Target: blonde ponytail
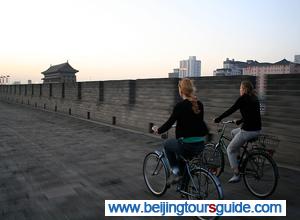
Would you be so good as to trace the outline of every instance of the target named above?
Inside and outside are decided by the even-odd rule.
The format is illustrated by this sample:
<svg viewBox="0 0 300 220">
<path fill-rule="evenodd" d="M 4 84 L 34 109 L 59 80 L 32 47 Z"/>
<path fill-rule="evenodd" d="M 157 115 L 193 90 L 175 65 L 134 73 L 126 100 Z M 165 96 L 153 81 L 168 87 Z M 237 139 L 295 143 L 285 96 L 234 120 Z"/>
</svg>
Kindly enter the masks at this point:
<svg viewBox="0 0 300 220">
<path fill-rule="evenodd" d="M 187 98 L 192 104 L 192 109 L 195 114 L 199 114 L 200 112 L 200 110 L 198 104 L 198 100 L 195 94 L 196 90 L 195 86 L 194 85 L 193 81 L 187 78 L 182 78 L 184 79 L 180 80 L 178 86 L 180 87 L 181 93 L 185 95 Z"/>
</svg>

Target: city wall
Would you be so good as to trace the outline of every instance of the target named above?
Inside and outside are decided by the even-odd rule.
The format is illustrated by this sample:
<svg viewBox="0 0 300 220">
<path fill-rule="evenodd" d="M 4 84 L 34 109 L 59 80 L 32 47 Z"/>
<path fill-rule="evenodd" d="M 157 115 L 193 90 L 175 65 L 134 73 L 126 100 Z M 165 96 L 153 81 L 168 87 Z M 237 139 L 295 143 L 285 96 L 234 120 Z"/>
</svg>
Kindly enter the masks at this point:
<svg viewBox="0 0 300 220">
<path fill-rule="evenodd" d="M 160 125 L 167 119 L 176 103 L 180 98 L 178 94 L 178 79 L 149 79 L 127 80 L 82 82 L 72 83 L 66 83 L 15 85 L 0 85 L 0 97 L 1 101 L 26 105 L 33 108 L 46 109 L 55 112 L 59 112 L 136 130 L 148 133 L 153 124 Z M 268 75 L 264 80 L 264 91 L 262 116 L 263 120 L 263 132 L 268 134 L 277 136 L 281 141 L 274 158 L 280 165 L 300 168 L 300 137 L 299 133 L 300 129 L 300 86 L 300 74 L 282 74 L 280 75 Z M 205 118 L 212 132 L 216 131 L 217 127 L 212 121 L 215 117 L 219 115 L 232 105 L 239 95 L 239 89 L 240 83 L 243 79 L 247 79 L 256 84 L 256 77 L 252 76 L 239 76 L 225 77 L 222 76 L 218 77 L 203 77 L 195 79 L 195 83 L 197 90 L 197 96 L 203 102 L 205 110 Z M 240 118 L 239 113 L 235 113 L 231 118 Z"/>
</svg>

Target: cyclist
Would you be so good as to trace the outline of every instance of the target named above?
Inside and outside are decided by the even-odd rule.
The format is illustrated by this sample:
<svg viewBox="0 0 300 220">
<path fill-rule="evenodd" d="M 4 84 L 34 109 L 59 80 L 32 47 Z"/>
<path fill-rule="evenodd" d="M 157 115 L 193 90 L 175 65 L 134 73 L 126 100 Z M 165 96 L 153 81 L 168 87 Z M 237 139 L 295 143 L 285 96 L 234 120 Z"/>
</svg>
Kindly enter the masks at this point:
<svg viewBox="0 0 300 220">
<path fill-rule="evenodd" d="M 203 104 L 199 101 L 195 95 L 196 90 L 192 80 L 185 78 L 179 81 L 178 87 L 180 96 L 183 100 L 176 104 L 170 117 L 161 127 L 153 126 L 153 131 L 157 134 L 161 134 L 165 132 L 170 129 L 176 121 L 176 138 L 166 140 L 163 145 L 168 159 L 174 175 L 174 182 L 180 179 L 180 177 L 183 173 L 183 165 L 178 163 L 177 156 L 180 155 L 191 157 L 192 156 L 198 154 L 203 150 L 204 146 L 205 137 L 208 133 L 208 128 L 203 120 L 204 114 Z"/>
<path fill-rule="evenodd" d="M 240 181 L 240 176 L 238 166 L 238 157 L 240 153 L 240 147 L 247 141 L 256 137 L 259 135 L 261 128 L 261 123 L 260 106 L 259 101 L 256 95 L 251 82 L 249 81 L 242 81 L 240 87 L 240 96 L 232 107 L 231 107 L 221 115 L 214 120 L 215 123 L 219 123 L 222 119 L 230 115 L 239 109 L 243 118 L 239 120 L 234 120 L 237 125 L 242 124 L 241 128 L 232 129 L 231 134 L 233 138 L 229 144 L 227 148 L 227 152 L 230 165 L 233 170 L 234 174 L 232 178 L 227 182 L 234 183 Z"/>
</svg>

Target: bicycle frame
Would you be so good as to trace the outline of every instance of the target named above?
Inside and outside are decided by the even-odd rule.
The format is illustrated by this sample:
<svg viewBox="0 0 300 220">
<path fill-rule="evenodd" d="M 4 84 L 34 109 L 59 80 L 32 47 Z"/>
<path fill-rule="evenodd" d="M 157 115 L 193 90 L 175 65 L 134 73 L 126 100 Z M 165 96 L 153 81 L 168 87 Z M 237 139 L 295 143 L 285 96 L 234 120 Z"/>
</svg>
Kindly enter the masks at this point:
<svg viewBox="0 0 300 220">
<path fill-rule="evenodd" d="M 194 160 L 192 160 L 190 161 L 183 158 L 182 159 L 184 160 L 185 164 L 185 172 L 183 176 L 183 179 L 180 185 L 179 183 L 177 189 L 181 194 L 194 197 L 196 193 L 192 194 L 187 192 L 186 189 L 188 181 L 191 180 L 192 182 L 193 188 L 197 189 L 196 195 L 201 197 L 201 189 L 199 188 L 200 191 L 198 191 L 197 182 L 196 184 L 193 178 L 192 179 L 192 175 L 191 171 L 193 170 L 193 165 L 195 165 L 192 161 Z M 223 190 L 221 186 L 221 184 L 218 179 L 215 179 L 216 183 L 216 187 L 218 188 L 218 192 L 222 192 L 220 193 L 223 194 Z M 200 167 L 200 170 L 201 172 L 206 171 L 204 172 L 209 172 L 203 168 Z M 199 169 L 199 167 L 196 165 L 197 166 L 196 169 Z M 181 188 L 184 187 L 184 190 Z M 207 188 L 206 189 L 207 191 Z M 203 192 L 202 193 L 203 195 Z"/>
<path fill-rule="evenodd" d="M 217 145 L 216 143 L 216 148 L 220 146 L 222 151 L 226 154 L 227 154 L 227 146 L 224 140 L 224 139 L 228 141 L 231 141 L 232 139 L 226 136 L 225 136 L 226 124 L 229 124 L 227 123 L 223 123 L 222 129 L 220 129 L 219 128 L 218 133 L 220 133 L 219 137 L 218 140 L 219 138 Z"/>
<path fill-rule="evenodd" d="M 187 196 L 193 196 L 195 195 L 188 193 L 186 190 L 185 192 L 187 182 L 190 178 L 192 181 L 192 183 L 195 189 L 197 189 L 196 183 L 194 181 L 191 174 L 191 166 L 190 161 L 187 160 L 182 157 L 181 158 L 185 164 L 183 179 L 181 180 L 184 182 L 178 183 L 177 189 L 178 187 L 178 192 Z M 155 151 L 159 156 L 159 160 L 160 160 L 168 167 L 167 172 L 168 172 L 167 175 L 169 177 L 171 172 L 171 168 L 168 160 L 166 156 L 165 150 L 161 151 Z M 154 174 L 160 170 L 164 166 L 159 167 L 159 163 L 160 164 L 158 161 L 157 165 L 154 170 L 153 173 Z M 200 192 L 196 192 L 199 193 L 200 195 Z"/>
<path fill-rule="evenodd" d="M 186 195 L 193 196 L 193 195 L 185 191 L 187 182 L 190 178 L 192 181 L 192 183 L 195 188 L 197 188 L 195 183 L 192 177 L 191 172 L 189 161 L 188 161 L 184 159 L 185 165 L 185 169 L 183 177 L 182 182 L 181 184 L 178 184 L 178 189 L 179 189 L 178 191 L 183 194 Z M 184 188 L 184 190 L 182 190 L 182 185 Z M 201 192 L 196 192 L 199 193 Z"/>
<path fill-rule="evenodd" d="M 171 173 L 171 167 L 168 160 L 166 156 L 165 149 L 164 149 L 161 151 L 156 150 L 155 152 L 158 156 L 159 154 L 159 160 L 161 160 L 163 164 L 167 167 L 167 176 L 169 177 Z M 157 165 L 153 173 L 154 175 L 154 172 L 158 169 L 159 161 L 158 161 Z M 161 168 L 163 167 L 159 168 L 159 171 Z"/>
</svg>

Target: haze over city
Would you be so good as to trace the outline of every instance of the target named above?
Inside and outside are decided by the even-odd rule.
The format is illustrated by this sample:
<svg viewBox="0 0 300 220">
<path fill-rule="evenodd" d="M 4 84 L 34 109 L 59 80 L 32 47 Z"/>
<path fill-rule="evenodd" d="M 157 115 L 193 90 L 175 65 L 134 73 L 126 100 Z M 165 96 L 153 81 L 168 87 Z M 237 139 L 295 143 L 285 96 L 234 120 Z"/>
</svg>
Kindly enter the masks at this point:
<svg viewBox="0 0 300 220">
<path fill-rule="evenodd" d="M 171 0 L 160 1 L 116 0 L 105 1 L 95 0 L 53 0 L 49 1 L 27 0 L 12 0 L 0 2 L 0 22 L 1 26 L 0 43 L 0 74 L 10 75 L 10 81 L 20 81 L 25 84 L 29 78 L 33 82 L 41 82 L 41 72 L 45 70 L 50 66 L 68 61 L 74 68 L 79 70 L 77 81 L 119 79 L 126 79 L 168 77 L 168 73 L 178 66 L 180 60 L 186 59 L 190 56 L 196 56 L 201 62 L 201 72 L 202 76 L 211 75 L 214 69 L 222 67 L 224 61 L 227 57 L 239 60 L 254 59 L 263 62 L 275 62 L 285 58 L 292 61 L 295 54 L 300 54 L 300 15 L 298 11 L 300 7 L 300 1 L 296 0 L 278 1 L 280 0 L 252 1 L 245 1 L 231 0 L 227 1 Z"/>
</svg>

